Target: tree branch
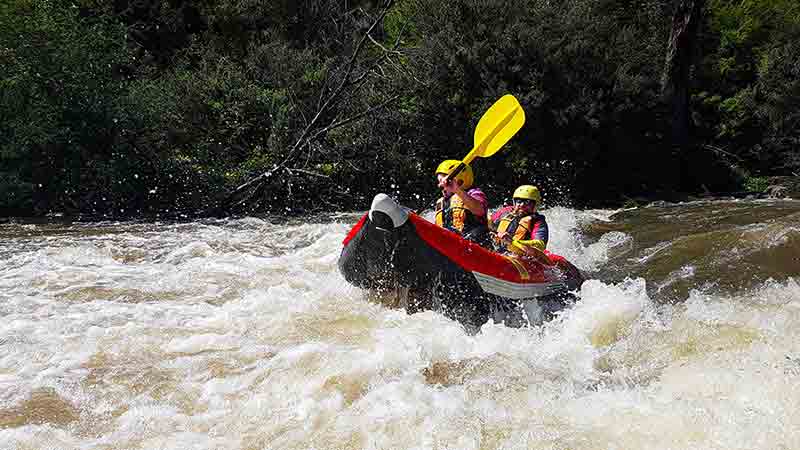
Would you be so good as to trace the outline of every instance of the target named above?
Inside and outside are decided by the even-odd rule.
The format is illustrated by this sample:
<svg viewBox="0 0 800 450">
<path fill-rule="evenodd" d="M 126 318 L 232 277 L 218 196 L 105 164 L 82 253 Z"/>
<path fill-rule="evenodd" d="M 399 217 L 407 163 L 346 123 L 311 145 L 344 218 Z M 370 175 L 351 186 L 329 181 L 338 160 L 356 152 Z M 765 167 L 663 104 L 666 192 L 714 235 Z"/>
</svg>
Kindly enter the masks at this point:
<svg viewBox="0 0 800 450">
<path fill-rule="evenodd" d="M 304 169 L 290 168 L 288 169 L 287 169 L 290 173 L 294 172 L 301 173 L 318 177 L 327 178 L 331 178 L 327 175 L 326 175 Z"/>
<path fill-rule="evenodd" d="M 360 38 L 347 63 L 344 70 L 344 75 L 338 85 L 331 94 L 318 109 L 315 115 L 307 124 L 293 146 L 281 161 L 268 170 L 240 185 L 226 197 L 225 202 L 255 185 L 261 187 L 266 180 L 285 167 L 295 158 L 298 152 L 319 136 L 330 130 L 352 122 L 379 108 L 384 106 L 400 96 L 395 96 L 383 103 L 345 120 L 336 122 L 314 132 L 324 114 L 338 102 L 344 90 L 352 86 L 358 86 L 375 67 L 388 57 L 386 52 L 380 57 L 366 70 L 355 79 L 351 79 L 358 57 L 362 50 L 367 39 L 371 39 L 370 35 L 374 30 L 384 19 L 393 5 L 395 0 L 387 0 L 381 11 L 364 34 Z M 240 201 L 237 205 L 253 196 L 251 195 Z M 322 86 L 323 94 L 328 79 Z M 395 46 L 399 43 L 399 38 Z"/>
<path fill-rule="evenodd" d="M 319 130 L 309 138 L 310 141 L 331 130 L 348 124 L 354 121 L 358 120 L 374 111 L 381 109 L 399 98 L 400 94 L 397 94 L 383 102 L 351 117 L 331 124 Z"/>
</svg>

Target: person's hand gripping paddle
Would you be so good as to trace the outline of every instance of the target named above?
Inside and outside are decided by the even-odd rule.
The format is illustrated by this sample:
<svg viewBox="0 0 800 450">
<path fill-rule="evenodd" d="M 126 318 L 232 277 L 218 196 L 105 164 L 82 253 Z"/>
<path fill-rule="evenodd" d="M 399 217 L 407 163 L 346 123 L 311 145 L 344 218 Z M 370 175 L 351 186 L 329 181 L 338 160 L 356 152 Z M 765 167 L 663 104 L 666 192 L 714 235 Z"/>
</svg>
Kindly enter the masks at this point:
<svg viewBox="0 0 800 450">
<path fill-rule="evenodd" d="M 513 95 L 507 94 L 498 100 L 484 113 L 477 126 L 474 133 L 474 147 L 446 177 L 445 184 L 449 183 L 473 160 L 477 157 L 490 157 L 499 151 L 517 132 L 524 125 L 525 119 L 524 111 L 518 101 Z M 427 207 L 433 206 L 434 201 Z"/>
</svg>

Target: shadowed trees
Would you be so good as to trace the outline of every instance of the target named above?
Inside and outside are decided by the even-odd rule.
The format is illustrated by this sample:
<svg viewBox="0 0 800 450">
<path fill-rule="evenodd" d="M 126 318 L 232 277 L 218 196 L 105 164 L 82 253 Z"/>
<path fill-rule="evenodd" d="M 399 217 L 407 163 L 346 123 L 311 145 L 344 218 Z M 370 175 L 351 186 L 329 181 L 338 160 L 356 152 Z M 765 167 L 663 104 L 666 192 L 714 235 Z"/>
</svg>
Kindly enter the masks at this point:
<svg viewBox="0 0 800 450">
<path fill-rule="evenodd" d="M 374 193 L 386 190 L 412 206 L 433 191 L 432 170 L 441 159 L 462 156 L 471 146 L 473 130 L 482 112 L 504 93 L 513 93 L 526 109 L 527 124 L 498 156 L 475 163 L 479 183 L 497 203 L 518 183 L 539 184 L 549 204 L 613 205 L 632 197 L 677 198 L 686 193 L 740 189 L 750 177 L 799 173 L 798 142 L 800 6 L 792 0 L 665 0 L 526 2 L 515 0 L 406 0 L 386 1 L 124 0 L 114 1 L 9 0 L 0 7 L 0 214 L 30 214 L 57 212 L 110 215 L 272 212 L 291 213 L 365 207 Z"/>
</svg>

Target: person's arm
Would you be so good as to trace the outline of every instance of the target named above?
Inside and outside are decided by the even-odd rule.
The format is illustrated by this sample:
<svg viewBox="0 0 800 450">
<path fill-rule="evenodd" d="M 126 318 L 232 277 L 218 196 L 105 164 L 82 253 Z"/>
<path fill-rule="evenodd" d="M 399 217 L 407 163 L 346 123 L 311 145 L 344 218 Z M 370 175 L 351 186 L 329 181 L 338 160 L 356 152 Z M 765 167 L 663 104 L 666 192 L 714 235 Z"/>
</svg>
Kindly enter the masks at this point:
<svg viewBox="0 0 800 450">
<path fill-rule="evenodd" d="M 533 217 L 536 217 L 531 234 L 531 240 L 540 242 L 536 246 L 543 250 L 546 248 L 549 238 L 549 233 L 548 226 L 546 222 L 545 217 L 540 214 Z"/>
<path fill-rule="evenodd" d="M 533 258 L 547 265 L 551 265 L 554 263 L 539 245 L 543 245 L 542 241 L 538 240 L 513 240 L 513 248 L 517 249 L 517 254 L 521 253 L 528 257 Z"/>
<path fill-rule="evenodd" d="M 543 240 L 537 239 L 533 239 L 529 240 L 514 240 L 517 242 L 522 245 L 526 247 L 533 247 L 539 250 L 545 250 L 546 246 L 546 244 Z"/>
<path fill-rule="evenodd" d="M 466 191 L 461 188 L 461 186 L 456 183 L 452 191 L 463 201 L 465 207 L 471 211 L 475 216 L 480 217 L 486 217 L 486 208 L 481 200 L 477 198 L 472 196 Z"/>
</svg>

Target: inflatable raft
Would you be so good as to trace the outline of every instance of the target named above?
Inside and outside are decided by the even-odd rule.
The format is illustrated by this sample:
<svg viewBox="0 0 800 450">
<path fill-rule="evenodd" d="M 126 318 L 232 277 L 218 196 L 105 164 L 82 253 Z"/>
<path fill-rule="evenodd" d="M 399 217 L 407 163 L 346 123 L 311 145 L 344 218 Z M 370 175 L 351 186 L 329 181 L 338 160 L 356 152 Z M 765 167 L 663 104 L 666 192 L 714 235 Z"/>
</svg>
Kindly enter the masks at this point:
<svg viewBox="0 0 800 450">
<path fill-rule="evenodd" d="M 564 258 L 546 251 L 536 259 L 494 252 L 432 223 L 401 206 L 385 194 L 377 194 L 370 209 L 345 237 L 338 265 L 348 283 L 375 292 L 379 296 L 398 297 L 397 305 L 410 311 L 435 310 L 470 327 L 478 327 L 489 319 L 515 326 L 542 322 L 574 301 L 573 291 L 578 290 L 583 281 L 580 271 Z"/>
</svg>

